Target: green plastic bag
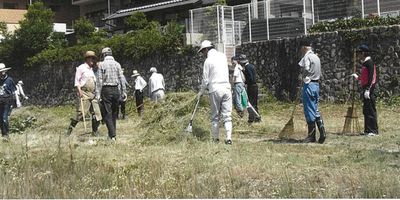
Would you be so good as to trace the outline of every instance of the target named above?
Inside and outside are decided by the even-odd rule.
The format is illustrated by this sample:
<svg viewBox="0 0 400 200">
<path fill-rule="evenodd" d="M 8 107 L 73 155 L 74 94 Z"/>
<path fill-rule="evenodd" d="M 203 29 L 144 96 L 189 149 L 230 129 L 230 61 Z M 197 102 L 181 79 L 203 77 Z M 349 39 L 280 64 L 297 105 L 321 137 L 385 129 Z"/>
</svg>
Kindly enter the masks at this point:
<svg viewBox="0 0 400 200">
<path fill-rule="evenodd" d="M 247 104 L 248 100 L 247 95 L 245 90 L 243 90 L 241 94 L 241 99 L 242 107 L 245 108 L 247 107 Z"/>
</svg>

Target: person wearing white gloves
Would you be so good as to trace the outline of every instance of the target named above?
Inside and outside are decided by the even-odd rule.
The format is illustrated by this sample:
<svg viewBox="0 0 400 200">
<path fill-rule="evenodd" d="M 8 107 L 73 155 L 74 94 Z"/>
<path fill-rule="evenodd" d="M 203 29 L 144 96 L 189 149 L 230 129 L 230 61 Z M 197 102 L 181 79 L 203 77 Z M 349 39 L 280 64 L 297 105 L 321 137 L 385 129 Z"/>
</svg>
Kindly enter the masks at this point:
<svg viewBox="0 0 400 200">
<path fill-rule="evenodd" d="M 227 58 L 225 54 L 215 50 L 213 45 L 209 40 L 205 40 L 201 43 L 201 47 L 197 53 L 201 52 L 206 59 L 204 63 L 203 70 L 203 74 L 201 86 L 200 90 L 198 94 L 198 101 L 202 96 L 207 88 L 208 89 L 211 107 L 211 116 L 210 118 L 212 130 L 214 137 L 213 141 L 219 143 L 219 121 L 221 117 L 225 128 L 226 136 L 225 145 L 232 145 L 231 132 L 232 134 L 232 120 L 231 116 L 232 108 L 232 100 L 231 85 L 229 82 L 229 70 L 227 62 Z"/>
<path fill-rule="evenodd" d="M 103 61 L 99 64 L 98 71 L 98 84 L 96 84 L 96 99 L 102 101 L 104 109 L 104 117 L 106 125 L 108 129 L 108 140 L 116 141 L 116 121 L 118 116 L 119 102 L 120 92 L 118 89 L 118 83 L 124 83 L 123 72 L 119 63 L 115 61 L 112 55 L 112 51 L 108 46 L 102 50 L 102 55 Z M 121 84 L 122 88 L 121 92 L 123 101 L 126 101 L 127 97 L 126 92 L 126 84 Z"/>
<path fill-rule="evenodd" d="M 133 94 L 135 97 L 136 101 L 136 105 L 139 117 L 140 117 L 143 109 L 144 109 L 143 100 L 144 96 L 143 94 L 143 90 L 147 85 L 146 81 L 141 77 L 137 70 L 134 70 L 133 73 L 132 77 L 134 78 L 135 86 L 135 90 Z"/>
<path fill-rule="evenodd" d="M 159 101 L 164 98 L 165 94 L 165 84 L 164 79 L 162 74 L 158 73 L 157 74 L 157 70 L 155 67 L 151 67 L 150 70 L 150 71 L 152 74 L 150 78 L 149 79 L 149 102 L 152 98 L 155 105 L 158 101 Z"/>
<path fill-rule="evenodd" d="M 377 118 L 376 101 L 378 94 L 376 87 L 376 67 L 370 56 L 370 48 L 366 45 L 362 45 L 357 49 L 359 59 L 363 62 L 361 72 L 361 76 L 354 74 L 350 75 L 361 81 L 362 90 L 363 94 L 363 104 L 364 126 L 364 132 L 360 133 L 360 135 L 371 136 L 375 136 L 379 134 Z"/>
<path fill-rule="evenodd" d="M 23 107 L 22 106 L 22 104 L 20 98 L 21 97 L 27 100 L 28 98 L 25 94 L 22 87 L 23 83 L 23 82 L 21 79 L 16 86 L 17 90 L 15 92 L 16 100 L 16 104 L 17 108 Z"/>
<path fill-rule="evenodd" d="M 305 143 L 316 142 L 316 129 L 315 125 L 316 123 L 320 134 L 318 142 L 321 144 L 323 144 L 326 138 L 326 134 L 322 118 L 318 109 L 319 95 L 319 80 L 322 74 L 321 69 L 321 65 L 319 57 L 312 51 L 311 46 L 311 42 L 306 40 L 300 41 L 300 50 L 303 57 L 299 63 L 300 66 L 303 67 L 306 74 L 302 90 L 302 98 L 304 113 L 307 122 L 308 130 L 308 136 L 302 141 Z"/>
</svg>

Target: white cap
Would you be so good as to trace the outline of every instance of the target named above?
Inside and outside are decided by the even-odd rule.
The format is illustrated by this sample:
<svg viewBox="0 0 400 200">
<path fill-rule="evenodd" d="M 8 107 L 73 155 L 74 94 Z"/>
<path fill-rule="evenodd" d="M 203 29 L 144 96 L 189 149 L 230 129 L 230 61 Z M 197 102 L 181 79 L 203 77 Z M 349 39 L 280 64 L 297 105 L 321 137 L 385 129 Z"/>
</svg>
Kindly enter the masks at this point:
<svg viewBox="0 0 400 200">
<path fill-rule="evenodd" d="M 204 48 L 213 47 L 213 43 L 212 45 L 211 41 L 207 40 L 204 40 L 201 44 L 201 46 L 199 50 L 198 49 L 198 53 L 202 51 Z"/>
<path fill-rule="evenodd" d="M 102 49 L 102 54 L 105 53 L 112 53 L 112 50 L 108 47 L 106 47 Z"/>
</svg>

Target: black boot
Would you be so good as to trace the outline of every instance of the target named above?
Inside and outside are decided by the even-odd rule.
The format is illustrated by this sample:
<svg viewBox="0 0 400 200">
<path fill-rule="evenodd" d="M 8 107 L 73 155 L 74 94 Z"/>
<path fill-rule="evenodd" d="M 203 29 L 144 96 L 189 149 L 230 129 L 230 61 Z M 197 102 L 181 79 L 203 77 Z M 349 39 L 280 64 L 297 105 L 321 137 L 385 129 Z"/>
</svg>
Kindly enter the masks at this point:
<svg viewBox="0 0 400 200">
<path fill-rule="evenodd" d="M 65 134 L 66 137 L 69 137 L 71 134 L 73 129 L 76 125 L 78 122 L 78 121 L 72 118 L 70 119 L 71 121 L 69 127 L 66 133 Z"/>
<path fill-rule="evenodd" d="M 315 134 L 316 133 L 315 126 L 315 121 L 307 121 L 308 129 L 308 134 L 307 138 L 306 138 L 301 142 L 306 143 L 314 142 L 316 141 Z"/>
<path fill-rule="evenodd" d="M 96 117 L 95 116 L 94 114 L 92 117 L 92 132 L 93 136 L 100 137 L 104 136 L 98 132 L 98 128 L 100 124 L 100 121 L 97 121 Z"/>
<path fill-rule="evenodd" d="M 320 133 L 320 137 L 318 141 L 321 144 L 323 144 L 326 138 L 326 134 L 323 121 L 322 118 L 323 117 L 317 117 L 316 120 L 316 124 L 317 122 L 318 129 Z"/>
</svg>

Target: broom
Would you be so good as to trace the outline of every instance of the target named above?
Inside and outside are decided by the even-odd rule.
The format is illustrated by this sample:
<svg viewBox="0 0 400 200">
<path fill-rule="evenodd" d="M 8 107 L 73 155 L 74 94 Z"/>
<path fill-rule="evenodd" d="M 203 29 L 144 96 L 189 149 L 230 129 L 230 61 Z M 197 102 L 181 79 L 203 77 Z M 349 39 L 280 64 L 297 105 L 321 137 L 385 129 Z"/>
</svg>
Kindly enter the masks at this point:
<svg viewBox="0 0 400 200">
<path fill-rule="evenodd" d="M 293 123 L 294 114 L 296 107 L 296 105 L 299 100 L 300 95 L 299 95 L 301 92 L 303 84 L 303 80 L 301 78 L 301 83 L 298 91 L 296 95 L 296 100 L 295 98 L 293 110 L 291 114 L 291 118 L 289 120 L 285 125 L 281 132 L 278 135 L 278 137 L 282 139 L 283 138 L 290 138 L 290 137 L 294 132 L 294 121 Z"/>
</svg>

